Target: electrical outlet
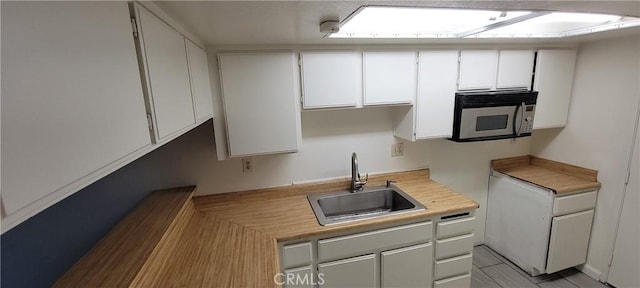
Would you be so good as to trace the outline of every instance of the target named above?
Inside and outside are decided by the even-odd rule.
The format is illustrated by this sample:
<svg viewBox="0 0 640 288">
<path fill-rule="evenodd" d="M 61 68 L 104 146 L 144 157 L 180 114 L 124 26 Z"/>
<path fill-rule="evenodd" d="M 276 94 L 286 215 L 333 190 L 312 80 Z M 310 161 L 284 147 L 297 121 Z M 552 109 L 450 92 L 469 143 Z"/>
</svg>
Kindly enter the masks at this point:
<svg viewBox="0 0 640 288">
<path fill-rule="evenodd" d="M 242 165 L 243 173 L 248 173 L 252 172 L 253 168 L 252 158 L 243 158 L 242 161 Z"/>
<path fill-rule="evenodd" d="M 403 143 L 393 143 L 391 147 L 391 156 L 394 157 L 403 156 L 404 152 L 404 150 Z"/>
</svg>

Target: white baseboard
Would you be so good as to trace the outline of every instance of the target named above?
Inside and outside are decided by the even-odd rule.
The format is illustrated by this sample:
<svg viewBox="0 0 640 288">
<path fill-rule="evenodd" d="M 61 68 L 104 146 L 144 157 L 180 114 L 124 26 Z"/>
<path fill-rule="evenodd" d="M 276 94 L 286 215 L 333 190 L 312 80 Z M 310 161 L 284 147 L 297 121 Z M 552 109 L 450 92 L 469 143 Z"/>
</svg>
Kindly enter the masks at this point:
<svg viewBox="0 0 640 288">
<path fill-rule="evenodd" d="M 591 265 L 586 264 L 581 267 L 577 267 L 584 273 L 590 277 L 600 282 L 602 282 L 601 277 L 602 273 Z"/>
</svg>

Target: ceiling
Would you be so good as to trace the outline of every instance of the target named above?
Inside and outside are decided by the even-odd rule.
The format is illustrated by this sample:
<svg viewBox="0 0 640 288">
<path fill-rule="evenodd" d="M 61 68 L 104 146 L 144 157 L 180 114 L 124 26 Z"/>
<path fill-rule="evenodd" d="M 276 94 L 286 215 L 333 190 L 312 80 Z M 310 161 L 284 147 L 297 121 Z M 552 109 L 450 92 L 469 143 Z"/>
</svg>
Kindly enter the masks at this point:
<svg viewBox="0 0 640 288">
<path fill-rule="evenodd" d="M 377 44 L 400 43 L 484 43 L 497 41 L 490 39 L 334 39 L 323 38 L 323 33 L 319 32 L 319 23 L 326 20 L 343 20 L 359 7 L 366 5 L 424 6 L 422 7 L 491 9 L 498 10 L 549 10 L 554 11 L 604 13 L 640 17 L 640 1 L 518 1 L 509 1 L 160 1 L 154 2 L 168 14 L 176 19 L 208 45 L 213 46 L 240 45 L 307 45 L 330 44 Z M 603 32 L 592 35 L 574 37 L 560 40 L 561 41 L 573 41 L 606 37 L 623 34 L 640 34 L 638 27 L 623 31 Z M 544 41 L 527 39 L 506 41 L 496 40 L 501 42 Z"/>
</svg>

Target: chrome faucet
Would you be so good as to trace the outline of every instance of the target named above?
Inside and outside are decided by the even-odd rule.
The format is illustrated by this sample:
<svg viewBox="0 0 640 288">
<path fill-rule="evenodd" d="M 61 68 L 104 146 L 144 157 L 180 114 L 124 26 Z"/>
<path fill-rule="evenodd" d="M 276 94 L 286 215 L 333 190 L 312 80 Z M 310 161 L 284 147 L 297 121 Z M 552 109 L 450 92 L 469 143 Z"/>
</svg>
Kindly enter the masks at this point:
<svg viewBox="0 0 640 288">
<path fill-rule="evenodd" d="M 352 174 L 351 177 L 350 192 L 354 193 L 363 190 L 364 186 L 367 182 L 368 178 L 368 174 L 367 172 L 365 181 L 361 181 L 360 176 L 358 169 L 358 165 L 357 156 L 355 152 L 352 153 L 351 170 Z"/>
</svg>

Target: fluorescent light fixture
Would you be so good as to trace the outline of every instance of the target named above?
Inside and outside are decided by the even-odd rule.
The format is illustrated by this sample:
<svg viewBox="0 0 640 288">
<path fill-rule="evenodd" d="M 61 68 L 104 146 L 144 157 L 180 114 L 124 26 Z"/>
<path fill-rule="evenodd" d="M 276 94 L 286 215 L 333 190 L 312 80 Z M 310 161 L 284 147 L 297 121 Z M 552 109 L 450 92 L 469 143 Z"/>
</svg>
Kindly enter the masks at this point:
<svg viewBox="0 0 640 288">
<path fill-rule="evenodd" d="M 600 31 L 630 27 L 640 25 L 640 20 L 636 18 L 599 14 L 547 12 L 543 11 L 502 11 L 459 9 L 445 9 L 410 7 L 368 6 L 363 6 L 343 22 L 338 33 L 329 34 L 329 38 L 521 38 L 544 37 L 552 38 L 572 36 Z"/>
</svg>

